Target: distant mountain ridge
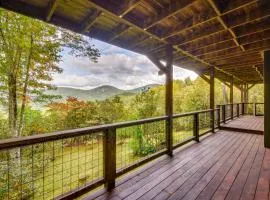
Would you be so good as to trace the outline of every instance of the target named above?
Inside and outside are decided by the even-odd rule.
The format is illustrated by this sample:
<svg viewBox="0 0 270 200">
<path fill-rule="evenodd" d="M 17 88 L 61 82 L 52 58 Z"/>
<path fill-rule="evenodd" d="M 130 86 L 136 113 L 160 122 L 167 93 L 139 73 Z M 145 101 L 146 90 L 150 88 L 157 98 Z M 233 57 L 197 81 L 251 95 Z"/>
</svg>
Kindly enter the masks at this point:
<svg viewBox="0 0 270 200">
<path fill-rule="evenodd" d="M 76 97 L 83 100 L 103 100 L 117 95 L 122 96 L 131 96 L 141 92 L 147 89 L 156 87 L 161 86 L 158 84 L 150 84 L 145 86 L 136 88 L 129 90 L 124 90 L 108 85 L 104 85 L 88 90 L 77 89 L 68 87 L 59 87 L 55 90 L 48 91 L 45 93 L 52 95 L 60 95 L 64 98 L 71 96 Z"/>
</svg>

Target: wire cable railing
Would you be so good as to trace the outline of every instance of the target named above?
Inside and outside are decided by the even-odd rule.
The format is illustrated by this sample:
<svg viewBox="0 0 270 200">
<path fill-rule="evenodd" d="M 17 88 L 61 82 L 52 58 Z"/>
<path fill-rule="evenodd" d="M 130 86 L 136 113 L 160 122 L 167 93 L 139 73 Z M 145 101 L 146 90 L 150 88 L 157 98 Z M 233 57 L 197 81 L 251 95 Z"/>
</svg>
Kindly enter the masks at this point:
<svg viewBox="0 0 270 200">
<path fill-rule="evenodd" d="M 104 185 L 109 190 L 114 188 L 116 178 L 149 161 L 168 153 L 170 142 L 168 142 L 168 115 L 154 118 L 91 127 L 23 137 L 0 140 L 0 199 L 68 199 L 75 198 L 99 186 Z M 219 127 L 220 122 L 219 118 L 220 114 L 218 109 L 200 111 L 173 115 L 172 122 L 172 148 L 174 149 L 192 140 L 199 141 L 200 137 L 205 134 L 210 132 Z"/>
</svg>

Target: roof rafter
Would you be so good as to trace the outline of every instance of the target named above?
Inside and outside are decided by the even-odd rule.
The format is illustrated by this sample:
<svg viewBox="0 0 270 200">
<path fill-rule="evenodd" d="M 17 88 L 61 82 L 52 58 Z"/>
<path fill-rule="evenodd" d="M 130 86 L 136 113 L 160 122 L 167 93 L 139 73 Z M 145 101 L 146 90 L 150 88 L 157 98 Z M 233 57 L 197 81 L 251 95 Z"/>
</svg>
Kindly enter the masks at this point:
<svg viewBox="0 0 270 200">
<path fill-rule="evenodd" d="M 111 35 L 112 35 L 111 39 L 110 37 L 108 41 L 109 43 L 111 42 L 122 35 L 127 31 L 131 29 L 131 27 L 125 24 L 122 23 L 120 24 L 113 30 Z"/>
<path fill-rule="evenodd" d="M 237 46 L 239 46 L 243 51 L 245 50 L 244 47 L 239 44 L 236 38 L 236 36 L 234 32 L 226 25 L 224 21 L 221 17 L 221 13 L 219 9 L 213 0 L 207 0 L 207 1 L 211 7 L 212 7 L 215 12 L 216 12 L 218 21 L 219 21 L 224 28 L 224 29 L 229 31 L 232 36 L 233 40 Z"/>
<path fill-rule="evenodd" d="M 60 0 L 50 0 L 45 14 L 45 21 L 49 22 L 51 19 L 58 5 L 59 1 Z"/>
<path fill-rule="evenodd" d="M 131 11 L 137 6 L 140 4 L 141 4 L 142 0 L 126 0 L 124 4 L 123 4 L 121 9 L 118 14 L 120 18 L 121 17 L 122 18 L 123 17 Z"/>
<path fill-rule="evenodd" d="M 95 10 L 93 14 L 91 11 L 82 24 L 82 32 L 87 32 L 94 24 L 102 14 L 102 12 L 96 10 L 96 12 Z"/>
<path fill-rule="evenodd" d="M 157 16 L 149 20 L 151 22 L 145 22 L 146 24 L 144 28 L 146 30 L 147 30 L 159 23 L 165 19 L 174 15 L 178 13 L 183 9 L 186 8 L 194 3 L 197 0 L 181 0 L 183 1 L 172 0 L 170 6 L 169 4 L 169 9 L 165 10 L 165 9 L 163 9 L 164 11 Z"/>
</svg>

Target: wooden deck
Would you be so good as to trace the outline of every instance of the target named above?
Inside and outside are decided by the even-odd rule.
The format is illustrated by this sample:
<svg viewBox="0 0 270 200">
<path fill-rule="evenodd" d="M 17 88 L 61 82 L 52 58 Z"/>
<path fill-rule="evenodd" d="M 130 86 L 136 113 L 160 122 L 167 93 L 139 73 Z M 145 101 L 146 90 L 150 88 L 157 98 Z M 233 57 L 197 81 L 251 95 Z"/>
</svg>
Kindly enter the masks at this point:
<svg viewBox="0 0 270 200">
<path fill-rule="evenodd" d="M 221 125 L 221 129 L 231 131 L 235 131 L 248 133 L 263 134 L 264 126 L 264 117 L 262 116 L 258 116 L 247 115 L 243 116 L 240 116 L 242 117 L 233 120 Z"/>
<path fill-rule="evenodd" d="M 251 199 L 263 200 L 269 198 L 270 164 L 270 149 L 265 149 L 263 145 L 263 136 L 261 135 L 226 131 L 221 130 L 198 143 L 193 144 L 186 148 L 175 152 L 173 159 L 165 156 L 137 170 L 123 178 L 118 180 L 116 188 L 110 193 L 106 192 L 104 188 L 86 197 L 85 200 L 94 199 L 102 200 L 103 199 L 112 199 L 114 200 L 127 199 L 133 200 L 138 199 L 148 200 L 153 199 L 177 199 L 175 200 L 184 199 L 188 200 L 197 199 L 205 200 L 210 199 L 242 199 L 246 200 Z"/>
</svg>

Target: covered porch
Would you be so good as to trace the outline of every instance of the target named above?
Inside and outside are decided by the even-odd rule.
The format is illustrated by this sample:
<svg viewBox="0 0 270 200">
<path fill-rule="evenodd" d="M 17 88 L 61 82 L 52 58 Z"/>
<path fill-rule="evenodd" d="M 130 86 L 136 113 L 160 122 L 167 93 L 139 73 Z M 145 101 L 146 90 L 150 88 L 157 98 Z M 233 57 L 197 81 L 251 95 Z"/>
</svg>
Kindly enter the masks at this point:
<svg viewBox="0 0 270 200">
<path fill-rule="evenodd" d="M 0 150 L 6 159 L 1 161 L 5 166 L 7 174 L 4 178 L 7 184 L 4 189 L 8 199 L 13 199 L 13 190 L 10 186 L 9 165 L 12 161 L 9 157 L 9 152 L 15 149 L 30 152 L 31 162 L 24 162 L 24 157 L 20 157 L 20 178 L 29 177 L 27 184 L 31 183 L 34 194 L 33 199 L 73 199 L 77 198 L 92 199 L 241 199 L 268 199 L 270 194 L 269 190 L 270 178 L 270 124 L 265 122 L 270 121 L 270 4 L 268 0 L 230 0 L 226 1 L 216 0 L 169 1 L 143 0 L 132 1 L 88 0 L 73 1 L 45 0 L 0 0 L 1 7 L 65 28 L 147 56 L 166 78 L 165 115 L 158 117 L 133 121 L 44 134 L 10 139 L 0 141 Z M 194 71 L 209 84 L 209 109 L 185 113 L 173 113 L 173 65 L 182 67 Z M 151 139 L 156 149 L 150 149 L 148 155 L 130 157 L 126 145 L 139 134 Z M 215 93 L 215 79 L 219 80 L 229 87 L 230 95 L 228 104 L 216 106 Z M 249 102 L 249 91 L 254 85 L 264 83 L 264 103 Z M 91 145 L 91 149 L 71 147 L 67 153 L 62 150 L 67 140 L 84 141 Z M 36 170 L 32 167 L 36 157 L 43 158 L 38 185 L 35 181 Z M 241 91 L 241 102 L 234 102 L 234 87 Z M 29 192 L 23 187 L 26 183 L 22 181 L 19 187 L 21 197 Z M 46 158 L 52 161 L 50 173 L 46 173 Z M 65 170 L 65 165 L 70 165 L 73 170 Z M 81 170 L 85 176 L 80 176 Z M 62 167 L 55 170 L 57 165 Z"/>
</svg>

